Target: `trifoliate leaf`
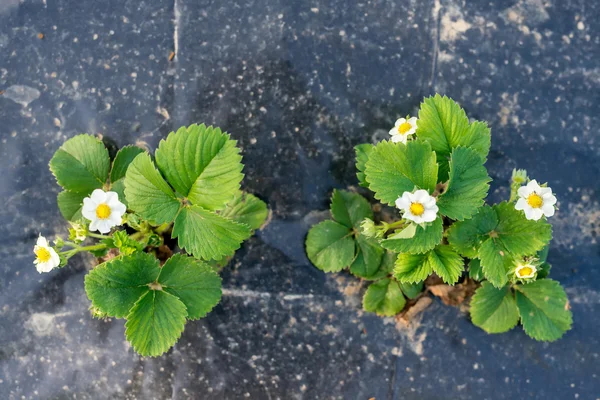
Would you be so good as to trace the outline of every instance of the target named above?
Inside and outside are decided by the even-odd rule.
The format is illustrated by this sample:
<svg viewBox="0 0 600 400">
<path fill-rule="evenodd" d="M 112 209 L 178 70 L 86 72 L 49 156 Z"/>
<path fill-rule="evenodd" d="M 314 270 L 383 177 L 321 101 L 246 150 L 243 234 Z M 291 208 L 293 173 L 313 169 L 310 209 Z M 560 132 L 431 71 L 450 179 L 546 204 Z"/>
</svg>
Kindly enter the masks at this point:
<svg viewBox="0 0 600 400">
<path fill-rule="evenodd" d="M 468 269 L 469 275 L 470 278 L 477 281 L 481 281 L 485 279 L 483 273 L 480 261 L 479 259 L 472 259 L 469 263 Z"/>
<path fill-rule="evenodd" d="M 507 274 L 513 265 L 515 260 L 508 250 L 503 245 L 501 241 L 496 238 L 489 238 L 480 246 L 479 254 L 482 271 L 486 279 L 496 287 L 499 288 L 503 287 L 508 282 L 508 278 Z"/>
<path fill-rule="evenodd" d="M 398 284 L 395 280 L 386 278 L 372 283 L 367 290 L 363 298 L 363 308 L 365 311 L 374 312 L 380 316 L 393 316 L 399 313 L 404 308 L 406 301 Z"/>
<path fill-rule="evenodd" d="M 512 293 L 509 286 L 505 286 L 499 289 L 488 282 L 483 282 L 481 287 L 477 289 L 471 301 L 471 307 L 470 311 L 472 322 L 477 326 L 489 333 L 500 333 L 508 331 L 514 327 L 519 322 L 519 313 Z"/>
<path fill-rule="evenodd" d="M 82 218 L 81 211 L 83 200 L 88 195 L 84 193 L 73 192 L 66 190 L 59 193 L 57 199 L 58 206 L 61 213 L 66 220 L 71 221 L 76 221 Z"/>
<path fill-rule="evenodd" d="M 381 245 L 386 249 L 399 253 L 407 253 L 416 254 L 425 253 L 433 248 L 441 242 L 443 234 L 443 226 L 441 218 L 438 217 L 437 219 L 423 228 L 421 225 L 417 225 L 415 234 L 412 238 L 398 239 L 386 239 L 381 241 Z"/>
<path fill-rule="evenodd" d="M 238 193 L 243 176 L 242 172 L 241 156 L 234 140 L 217 128 L 194 124 L 187 127 L 182 127 L 176 132 L 171 132 L 166 139 L 161 141 L 155 154 L 158 167 L 167 180 L 179 194 L 189 199 L 191 203 L 207 210 L 221 210 Z"/>
<path fill-rule="evenodd" d="M 455 220 L 463 220 L 472 217 L 483 204 L 488 192 L 490 179 L 483 164 L 483 160 L 480 155 L 470 148 L 460 147 L 456 147 L 452 152 L 450 160 L 450 165 L 449 180 L 447 190 L 438 197 L 437 205 L 441 214 Z"/>
<path fill-rule="evenodd" d="M 127 317 L 125 336 L 132 345 L 135 351 L 144 356 L 160 356 L 176 343 L 184 329 L 187 314 L 185 305 L 175 296 L 161 290 L 150 290 L 141 297 L 133 307 Z"/>
<path fill-rule="evenodd" d="M 407 298 L 412 299 L 416 298 L 423 290 L 423 286 L 424 286 L 423 282 L 415 283 L 405 283 L 399 282 L 399 285 L 402 291 Z"/>
<path fill-rule="evenodd" d="M 368 161 L 369 155 L 371 151 L 374 147 L 374 145 L 366 143 L 368 144 L 362 144 L 355 146 L 356 158 L 357 177 L 359 182 L 359 185 L 363 187 L 367 187 L 369 186 L 366 180 L 366 177 L 364 172 L 366 167 L 366 162 Z"/>
<path fill-rule="evenodd" d="M 85 278 L 85 290 L 94 307 L 111 316 L 119 318 L 125 317 L 138 299 L 149 290 L 149 284 L 155 281 L 160 271 L 159 262 L 153 255 L 139 252 L 131 255 L 115 258 L 94 268 Z"/>
<path fill-rule="evenodd" d="M 358 194 L 343 190 L 336 190 L 333 191 L 331 206 L 331 213 L 334 220 L 339 223 L 349 228 L 359 228 L 362 221 L 366 218 L 374 219 L 370 204 L 365 198 Z"/>
<path fill-rule="evenodd" d="M 549 252 L 550 244 L 548 243 L 542 250 L 538 251 L 537 257 L 539 260 L 539 261 L 543 263 L 547 261 L 548 254 Z"/>
<path fill-rule="evenodd" d="M 95 189 L 103 187 L 107 180 L 110 164 L 108 152 L 106 148 L 102 142 L 96 138 L 90 135 L 83 134 L 74 137 L 66 141 L 56 152 L 50 161 L 50 169 L 56 178 L 60 186 L 69 191 L 87 194 L 91 193 Z"/>
<path fill-rule="evenodd" d="M 259 229 L 263 224 L 267 218 L 269 213 L 266 203 L 261 200 L 257 197 L 249 193 L 239 192 L 227 205 L 227 207 L 219 214 L 222 216 L 247 225 L 253 230 Z"/>
<path fill-rule="evenodd" d="M 369 188 L 375 192 L 375 198 L 393 206 L 395 202 L 406 191 L 413 192 L 415 188 L 427 190 L 432 193 L 437 183 L 437 167 L 435 154 L 428 142 L 414 141 L 409 141 L 406 145 L 401 143 L 394 143 L 390 141 L 382 141 L 375 146 L 369 155 L 365 171 L 366 179 L 369 184 Z"/>
<path fill-rule="evenodd" d="M 423 281 L 434 272 L 441 277 L 444 282 L 451 285 L 457 282 L 461 274 L 464 267 L 463 259 L 448 245 L 439 245 L 434 249 L 424 254 L 413 255 L 409 254 L 399 254 L 394 270 L 394 277 L 399 281 L 405 283 L 414 283 Z"/>
<path fill-rule="evenodd" d="M 190 257 L 185 256 L 180 254 L 176 254 L 167 260 L 167 261 L 161 269 L 158 281 L 163 290 L 175 296 L 184 303 L 187 310 L 187 318 L 193 320 L 204 317 L 212 308 L 218 304 L 221 298 L 221 278 L 207 265 Z"/>
<path fill-rule="evenodd" d="M 251 233 L 251 228 L 247 225 L 238 223 L 194 204 L 193 206 L 184 206 L 175 219 L 172 234 L 172 238 L 178 238 L 178 245 L 199 259 L 208 260 L 217 260 L 225 256 L 233 254 L 240 246 L 243 241 L 250 237 Z"/>
<path fill-rule="evenodd" d="M 355 242 L 353 238 L 350 229 L 332 220 L 326 220 L 312 227 L 308 233 L 306 241 L 306 249 L 308 257 L 315 266 L 325 272 L 338 272 L 351 265 L 355 257 Z"/>
<path fill-rule="evenodd" d="M 489 233 L 497 227 L 498 223 L 498 217 L 494 209 L 488 206 L 482 206 L 479 210 L 471 219 L 454 223 L 450 227 L 447 232 L 448 240 L 451 245 L 462 255 L 466 257 L 473 258 L 477 257 L 479 248 L 483 242 L 489 238 Z"/>
<path fill-rule="evenodd" d="M 359 235 L 356 239 L 356 243 L 358 247 L 358 252 L 356 257 L 350 268 L 351 273 L 359 277 L 371 280 L 374 275 L 378 275 L 378 272 L 381 266 L 384 250 L 375 239 L 365 237 L 364 235 Z"/>
<path fill-rule="evenodd" d="M 167 223 L 173 221 L 179 210 L 181 205 L 174 192 L 163 178 L 155 167 L 150 157 L 147 153 L 140 153 L 129 166 L 126 173 L 125 182 L 125 194 L 128 202 L 128 206 L 141 216 L 146 219 L 156 224 Z"/>
<path fill-rule="evenodd" d="M 553 341 L 558 339 L 567 331 L 571 328 L 572 320 L 572 315 L 568 307 L 568 300 L 565 292 L 558 282 L 548 279 L 542 279 L 527 284 L 515 286 L 516 292 L 516 301 L 524 330 L 531 337 L 537 340 L 544 341 Z"/>
<path fill-rule="evenodd" d="M 421 104 L 419 112 L 418 128 L 416 133 L 419 138 L 431 143 L 431 147 L 437 153 L 437 161 L 440 165 L 440 170 L 438 176 L 439 182 L 445 182 L 448 176 L 449 166 L 447 162 L 453 149 L 459 146 L 471 148 L 479 154 L 482 160 L 486 159 L 490 147 L 491 137 L 489 129 L 485 123 L 479 122 L 474 123 L 469 126 L 469 121 L 463 109 L 449 97 L 437 95 L 427 98 Z"/>
</svg>

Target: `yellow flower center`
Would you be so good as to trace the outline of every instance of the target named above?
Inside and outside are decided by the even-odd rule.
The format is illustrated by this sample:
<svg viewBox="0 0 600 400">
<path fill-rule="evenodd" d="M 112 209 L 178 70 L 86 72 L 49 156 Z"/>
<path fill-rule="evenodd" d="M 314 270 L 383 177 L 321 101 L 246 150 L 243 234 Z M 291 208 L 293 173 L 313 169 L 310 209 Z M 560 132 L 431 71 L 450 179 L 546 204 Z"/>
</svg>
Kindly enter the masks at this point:
<svg viewBox="0 0 600 400">
<path fill-rule="evenodd" d="M 425 211 L 424 206 L 420 203 L 412 203 L 410 207 L 410 211 L 413 215 L 417 216 L 421 216 L 424 212 Z"/>
<path fill-rule="evenodd" d="M 96 214 L 97 218 L 101 219 L 105 219 L 109 218 L 111 214 L 111 210 L 109 206 L 107 204 L 103 203 L 99 205 L 98 205 L 96 209 Z"/>
<path fill-rule="evenodd" d="M 534 272 L 532 268 L 528 266 L 526 266 L 521 268 L 517 271 L 517 275 L 520 277 L 528 276 L 532 274 Z"/>
<path fill-rule="evenodd" d="M 400 124 L 398 128 L 398 132 L 403 135 L 411 129 L 412 129 L 412 125 L 408 122 L 403 122 L 405 123 Z"/>
<path fill-rule="evenodd" d="M 43 263 L 50 261 L 51 255 L 50 251 L 46 248 L 42 247 L 38 247 L 38 248 L 33 251 L 36 255 L 38 262 Z"/>
<path fill-rule="evenodd" d="M 542 197 L 535 193 L 531 193 L 533 194 L 530 194 L 527 200 L 527 203 L 533 208 L 539 208 L 543 205 L 543 201 Z"/>
</svg>

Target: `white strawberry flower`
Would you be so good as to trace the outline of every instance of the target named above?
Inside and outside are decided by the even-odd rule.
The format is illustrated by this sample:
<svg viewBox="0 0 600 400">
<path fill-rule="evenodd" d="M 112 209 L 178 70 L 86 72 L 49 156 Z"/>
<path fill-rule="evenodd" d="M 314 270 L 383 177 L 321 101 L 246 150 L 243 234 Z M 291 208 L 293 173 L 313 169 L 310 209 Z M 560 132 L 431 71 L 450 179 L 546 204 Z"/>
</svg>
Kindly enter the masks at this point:
<svg viewBox="0 0 600 400">
<path fill-rule="evenodd" d="M 532 180 L 525 186 L 520 187 L 517 192 L 519 197 L 514 209 L 525 211 L 525 215 L 528 220 L 539 220 L 544 214 L 547 218 L 553 216 L 555 212 L 555 205 L 557 201 L 556 197 L 552 193 L 551 187 L 540 187 L 536 180 Z"/>
<path fill-rule="evenodd" d="M 534 278 L 537 271 L 537 269 L 534 265 L 530 264 L 518 264 L 515 270 L 515 274 L 518 279 L 529 279 Z"/>
<path fill-rule="evenodd" d="M 400 142 L 402 143 L 406 143 L 409 135 L 415 134 L 417 127 L 417 117 L 412 117 L 407 119 L 405 118 L 401 118 L 396 121 L 394 126 L 389 132 L 392 142 L 396 143 Z"/>
<path fill-rule="evenodd" d="M 396 200 L 395 205 L 404 212 L 403 216 L 404 218 L 415 222 L 419 224 L 427 222 L 433 222 L 437 217 L 438 207 L 436 204 L 436 199 L 429 195 L 428 191 L 420 189 L 414 192 L 415 193 L 404 192 L 402 196 Z"/>
<path fill-rule="evenodd" d="M 83 203 L 82 214 L 86 219 L 90 220 L 89 231 L 98 231 L 103 234 L 109 233 L 112 227 L 117 226 L 122 224 L 122 217 L 126 210 L 126 206 L 118 200 L 118 194 L 112 191 L 106 192 L 100 189 L 95 189 L 89 197 L 84 198 Z"/>
<path fill-rule="evenodd" d="M 60 262 L 60 258 L 56 251 L 49 244 L 46 238 L 40 235 L 37 240 L 36 244 L 34 247 L 34 252 L 36 256 L 34 263 L 38 272 L 41 273 L 45 272 L 49 272 L 53 269 L 59 266 Z"/>
</svg>

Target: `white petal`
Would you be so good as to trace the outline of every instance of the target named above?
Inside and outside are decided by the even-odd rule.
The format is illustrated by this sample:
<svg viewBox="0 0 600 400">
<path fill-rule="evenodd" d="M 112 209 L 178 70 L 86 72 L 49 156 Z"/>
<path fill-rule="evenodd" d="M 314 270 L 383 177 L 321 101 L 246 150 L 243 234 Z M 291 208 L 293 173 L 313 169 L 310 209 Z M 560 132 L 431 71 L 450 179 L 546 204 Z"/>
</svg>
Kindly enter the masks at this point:
<svg viewBox="0 0 600 400">
<path fill-rule="evenodd" d="M 107 205 L 111 208 L 111 212 L 116 213 L 123 215 L 126 211 L 126 207 L 123 203 L 119 201 L 117 197 L 115 196 L 114 198 L 107 202 Z"/>
<path fill-rule="evenodd" d="M 430 196 L 428 200 L 426 200 L 423 204 L 426 209 L 431 209 L 435 207 L 435 209 L 437 209 L 436 202 L 436 198 L 432 196 Z"/>
<path fill-rule="evenodd" d="M 414 201 L 422 204 L 428 201 L 430 197 L 428 192 L 426 190 L 420 189 L 421 190 L 417 190 L 414 194 Z"/>
<path fill-rule="evenodd" d="M 51 261 L 47 261 L 49 262 L 39 263 L 36 266 L 36 268 L 39 273 L 50 272 L 54 267 L 53 263 Z"/>
<path fill-rule="evenodd" d="M 527 186 L 521 186 L 518 190 L 517 192 L 520 197 L 523 198 L 527 198 L 533 191 Z"/>
<path fill-rule="evenodd" d="M 529 220 L 539 220 L 542 216 L 543 214 L 541 209 L 537 208 L 534 208 L 528 207 L 524 209 L 526 217 Z"/>
<path fill-rule="evenodd" d="M 397 143 L 403 143 L 405 144 L 407 140 L 406 136 L 398 134 L 397 134 L 393 136 L 392 137 L 392 142 Z"/>
<path fill-rule="evenodd" d="M 46 238 L 40 235 L 37 240 L 36 245 L 42 247 L 48 247 L 48 242 Z"/>
<path fill-rule="evenodd" d="M 395 127 L 399 127 L 402 124 L 406 122 L 406 119 L 404 118 L 400 118 L 398 119 L 397 119 L 395 123 Z"/>
<path fill-rule="evenodd" d="M 106 191 L 106 196 L 104 202 L 105 203 L 109 205 L 114 201 L 118 201 L 118 195 L 116 192 L 112 191 L 108 191 L 107 193 Z"/>
<path fill-rule="evenodd" d="M 398 134 L 397 128 L 392 128 L 391 130 L 390 128 L 389 135 L 394 136 Z"/>
<path fill-rule="evenodd" d="M 412 126 L 416 128 L 417 126 L 417 117 L 412 117 L 408 119 L 408 121 Z"/>
<path fill-rule="evenodd" d="M 437 214 L 439 210 L 439 207 L 436 205 L 434 205 L 430 207 L 425 210 L 432 211 Z"/>
<path fill-rule="evenodd" d="M 54 267 L 58 267 L 60 263 L 60 258 L 59 256 L 54 249 L 50 249 L 51 257 L 51 261 L 54 265 Z"/>
<path fill-rule="evenodd" d="M 432 210 L 426 210 L 421 216 L 424 222 L 432 222 L 437 218 L 437 214 L 436 211 Z"/>
<path fill-rule="evenodd" d="M 87 219 L 91 221 L 97 219 L 96 213 L 96 209 L 94 207 L 93 209 L 89 208 L 82 208 L 82 215 Z"/>
<path fill-rule="evenodd" d="M 100 233 L 103 234 L 109 233 L 111 229 L 111 224 L 109 219 L 105 220 L 99 220 L 97 224 L 97 228 Z"/>
<path fill-rule="evenodd" d="M 100 204 L 106 202 L 106 194 L 103 190 L 99 189 L 95 189 L 92 193 L 90 197 L 96 204 Z"/>
<path fill-rule="evenodd" d="M 112 227 L 116 226 L 121 225 L 122 219 L 122 214 L 117 213 L 113 212 L 108 219 L 109 223 L 110 221 L 110 226 Z"/>
<path fill-rule="evenodd" d="M 555 209 L 553 205 L 548 204 L 544 204 L 541 209 L 543 213 L 546 217 L 551 217 L 554 215 L 555 211 Z"/>
<path fill-rule="evenodd" d="M 414 134 L 416 131 L 416 127 L 414 127 L 412 128 L 404 134 L 407 136 Z"/>
<path fill-rule="evenodd" d="M 409 220 L 417 222 L 419 222 L 419 217 L 414 215 L 408 209 L 404 212 L 403 217 L 403 218 Z"/>
<path fill-rule="evenodd" d="M 398 198 L 395 203 L 396 207 L 402 210 L 403 209 L 408 209 L 410 206 L 410 201 L 405 196 L 401 196 L 403 197 Z"/>
<path fill-rule="evenodd" d="M 528 185 L 526 186 L 533 192 L 534 192 L 538 193 L 541 188 L 535 179 L 526 184 Z"/>
<path fill-rule="evenodd" d="M 519 198 L 515 206 L 515 209 L 518 210 L 523 210 L 528 207 L 529 207 L 527 201 L 523 198 Z"/>
<path fill-rule="evenodd" d="M 92 219 L 88 229 L 90 230 L 88 231 L 94 231 L 98 230 L 98 225 L 100 221 L 100 220 L 95 218 L 93 219 Z"/>
<path fill-rule="evenodd" d="M 551 194 L 546 194 L 542 196 L 544 206 L 545 205 L 555 205 L 557 201 L 556 197 L 550 193 Z"/>
<path fill-rule="evenodd" d="M 543 197 L 548 194 L 552 194 L 552 192 L 551 188 L 547 187 L 541 187 L 537 192 L 539 195 Z"/>
<path fill-rule="evenodd" d="M 83 199 L 83 205 L 84 209 L 86 207 L 95 209 L 99 203 L 96 202 L 89 197 L 87 197 Z"/>
</svg>

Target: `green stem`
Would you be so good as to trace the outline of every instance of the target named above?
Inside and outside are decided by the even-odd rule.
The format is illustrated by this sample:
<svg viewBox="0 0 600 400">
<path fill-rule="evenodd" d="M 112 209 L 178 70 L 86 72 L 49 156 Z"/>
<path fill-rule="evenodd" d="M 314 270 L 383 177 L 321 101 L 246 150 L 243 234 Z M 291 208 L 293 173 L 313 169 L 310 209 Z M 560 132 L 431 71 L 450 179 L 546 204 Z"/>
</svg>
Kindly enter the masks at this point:
<svg viewBox="0 0 600 400">
<path fill-rule="evenodd" d="M 89 237 L 101 239 L 106 239 L 112 237 L 108 235 L 96 234 L 97 233 L 88 232 L 87 235 Z"/>
<path fill-rule="evenodd" d="M 159 226 L 154 229 L 155 233 L 159 234 L 160 235 L 169 229 L 171 225 L 171 223 L 163 223 L 163 224 Z"/>
</svg>

